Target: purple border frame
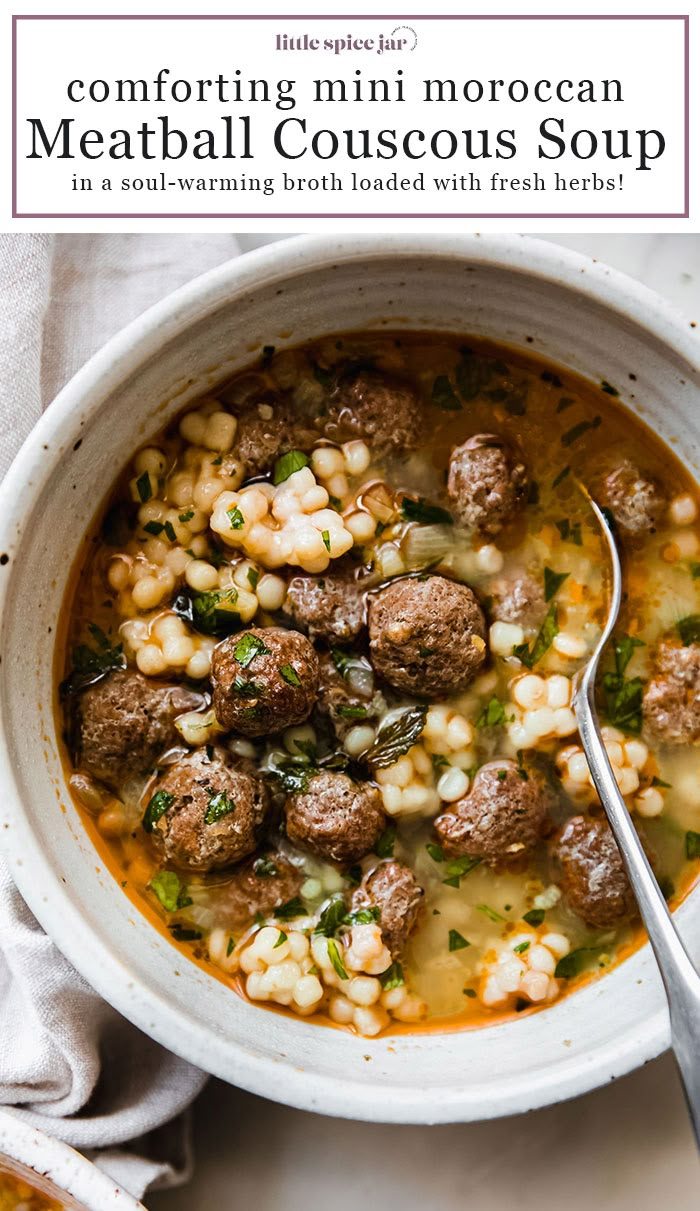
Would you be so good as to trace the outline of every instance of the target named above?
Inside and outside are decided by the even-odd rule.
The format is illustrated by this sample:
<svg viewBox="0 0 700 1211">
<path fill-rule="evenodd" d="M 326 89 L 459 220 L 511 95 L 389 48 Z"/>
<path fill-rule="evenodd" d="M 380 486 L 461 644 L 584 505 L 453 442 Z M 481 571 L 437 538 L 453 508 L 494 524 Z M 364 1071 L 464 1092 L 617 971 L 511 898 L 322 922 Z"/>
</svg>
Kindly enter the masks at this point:
<svg viewBox="0 0 700 1211">
<path fill-rule="evenodd" d="M 577 219 L 585 218 L 608 219 L 681 219 L 690 217 L 690 95 L 689 72 L 690 65 L 689 14 L 462 14 L 410 15 L 410 21 L 471 20 L 514 20 L 681 21 L 684 27 L 684 210 L 680 212 L 632 212 L 628 213 L 606 212 L 466 212 L 330 213 L 168 212 L 85 212 L 71 213 L 18 212 L 17 207 L 17 27 L 19 21 L 183 20 L 228 20 L 321 21 L 383 21 L 400 19 L 401 14 L 334 14 L 330 15 L 252 14 L 24 14 L 12 16 L 12 218 L 31 219 L 290 219 Z"/>
</svg>

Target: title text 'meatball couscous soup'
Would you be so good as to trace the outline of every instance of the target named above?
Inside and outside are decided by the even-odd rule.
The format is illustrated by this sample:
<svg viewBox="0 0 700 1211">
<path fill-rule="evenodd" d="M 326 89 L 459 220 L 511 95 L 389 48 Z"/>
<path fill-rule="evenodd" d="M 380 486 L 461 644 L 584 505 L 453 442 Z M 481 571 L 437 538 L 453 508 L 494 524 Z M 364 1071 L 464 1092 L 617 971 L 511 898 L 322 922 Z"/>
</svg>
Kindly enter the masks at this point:
<svg viewBox="0 0 700 1211">
<path fill-rule="evenodd" d="M 592 783 L 572 712 L 572 679 L 597 641 L 606 613 L 605 553 L 581 484 L 611 513 L 625 557 L 625 604 L 600 682 L 600 709 L 609 759 L 665 894 L 673 904 L 690 888 L 700 854 L 700 618 L 697 588 L 700 566 L 697 487 L 670 451 L 618 402 L 615 385 L 589 383 L 518 354 L 438 333 L 348 333 L 280 352 L 266 346 L 256 363 L 192 407 L 136 454 L 117 482 L 84 548 L 65 605 L 57 681 L 72 793 L 116 880 L 168 937 L 248 1000 L 373 1036 L 391 1030 L 475 1025 L 550 1005 L 581 981 L 606 970 L 641 940 L 634 899 Z"/>
</svg>

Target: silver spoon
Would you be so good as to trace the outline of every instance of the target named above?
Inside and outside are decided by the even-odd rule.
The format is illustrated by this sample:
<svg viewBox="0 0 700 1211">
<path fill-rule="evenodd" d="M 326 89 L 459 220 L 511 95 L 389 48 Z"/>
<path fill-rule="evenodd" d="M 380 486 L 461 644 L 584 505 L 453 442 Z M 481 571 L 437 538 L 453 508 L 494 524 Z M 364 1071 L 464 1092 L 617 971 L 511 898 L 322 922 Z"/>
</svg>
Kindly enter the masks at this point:
<svg viewBox="0 0 700 1211">
<path fill-rule="evenodd" d="M 700 978 L 677 930 L 618 787 L 601 735 L 595 702 L 595 682 L 600 656 L 613 631 L 620 609 L 622 594 L 622 572 L 617 544 L 608 518 L 587 493 L 586 494 L 608 544 L 612 573 L 611 599 L 606 625 L 587 664 L 576 676 L 573 703 L 583 746 L 593 781 L 623 859 L 658 965 L 665 988 L 670 1012 L 672 1046 L 681 1077 L 697 1146 L 700 1151 Z"/>
</svg>

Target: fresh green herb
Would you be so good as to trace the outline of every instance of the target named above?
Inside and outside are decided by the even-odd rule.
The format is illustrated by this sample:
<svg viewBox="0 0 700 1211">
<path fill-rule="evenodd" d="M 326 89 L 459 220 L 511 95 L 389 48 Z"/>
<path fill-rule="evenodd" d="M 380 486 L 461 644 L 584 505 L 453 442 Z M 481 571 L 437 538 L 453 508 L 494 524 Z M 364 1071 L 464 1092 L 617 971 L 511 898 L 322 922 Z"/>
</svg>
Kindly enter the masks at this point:
<svg viewBox="0 0 700 1211">
<path fill-rule="evenodd" d="M 329 938 L 327 945 L 328 956 L 335 971 L 341 980 L 348 980 L 348 975 L 339 952 L 338 946 L 335 940 Z"/>
<path fill-rule="evenodd" d="M 517 656 L 526 667 L 532 669 L 545 655 L 559 631 L 556 602 L 552 602 L 545 618 L 531 649 L 527 643 L 516 645 L 513 649 L 513 655 Z"/>
<path fill-rule="evenodd" d="M 503 703 L 496 696 L 492 696 L 488 703 L 476 720 L 476 726 L 479 728 L 501 726 L 508 722 L 512 721 L 513 716 L 507 717 Z"/>
<path fill-rule="evenodd" d="M 236 803 L 224 791 L 220 791 L 211 795 L 208 802 L 208 806 L 204 818 L 205 824 L 210 825 L 216 823 L 236 810 Z"/>
<path fill-rule="evenodd" d="M 253 591 L 257 589 L 258 581 L 259 583 L 260 573 L 258 569 L 251 567 L 247 573 L 247 578 Z"/>
<path fill-rule="evenodd" d="M 205 749 L 208 761 L 213 763 L 214 757 L 214 748 L 212 744 L 206 744 Z"/>
<path fill-rule="evenodd" d="M 231 692 L 242 698 L 258 698 L 262 693 L 262 689 L 255 681 L 246 679 L 238 675 L 234 679 L 231 688 Z"/>
<path fill-rule="evenodd" d="M 342 704 L 337 707 L 337 714 L 344 718 L 355 719 L 363 719 L 367 717 L 367 708 L 362 706 L 355 706 Z"/>
<path fill-rule="evenodd" d="M 190 509 L 179 514 L 179 521 L 184 524 L 188 522 L 192 519 L 194 515 L 194 510 Z"/>
<path fill-rule="evenodd" d="M 603 677 L 603 688 L 606 715 L 610 723 L 635 733 L 640 733 L 642 725 L 643 681 L 638 677 L 627 679 L 625 673 L 635 648 L 644 646 L 643 641 L 624 634 L 614 640 L 615 671 L 606 672 Z"/>
<path fill-rule="evenodd" d="M 283 680 L 288 684 L 294 687 L 298 687 L 302 685 L 302 681 L 294 668 L 289 662 L 279 667 L 279 673 Z"/>
<path fill-rule="evenodd" d="M 557 573 L 547 566 L 544 567 L 544 587 L 545 601 L 548 602 L 554 597 L 569 575 L 568 573 Z"/>
<path fill-rule="evenodd" d="M 273 949 L 276 949 L 283 945 L 286 940 L 287 942 L 287 934 L 282 930 L 280 930 L 278 938 L 273 947 Z"/>
<path fill-rule="evenodd" d="M 505 921 L 506 919 L 494 909 L 484 903 L 476 906 L 478 911 L 485 915 L 488 919 L 495 923 Z"/>
<path fill-rule="evenodd" d="M 307 466 L 309 461 L 307 456 L 301 451 L 297 450 L 292 450 L 278 458 L 274 465 L 273 474 L 273 483 L 275 486 L 287 480 L 291 475 Z"/>
<path fill-rule="evenodd" d="M 314 929 L 314 934 L 329 937 L 335 936 L 344 920 L 346 913 L 346 906 L 342 895 L 338 894 L 330 898 L 320 914 L 318 922 Z"/>
<path fill-rule="evenodd" d="M 174 528 L 171 522 L 169 520 L 164 523 L 164 528 L 166 536 L 171 543 L 177 541 L 177 536 Z"/>
<path fill-rule="evenodd" d="M 273 915 L 277 920 L 288 921 L 298 917 L 307 915 L 307 909 L 300 897 L 296 896 L 278 907 L 274 910 Z"/>
<path fill-rule="evenodd" d="M 370 924 L 378 922 L 380 918 L 380 910 L 378 906 L 368 906 L 349 912 L 344 918 L 343 924 L 354 925 Z"/>
<path fill-rule="evenodd" d="M 170 607 L 178 616 L 191 623 L 194 628 L 201 633 L 216 636 L 226 636 L 236 629 L 240 623 L 240 616 L 236 608 L 238 597 L 238 590 L 233 587 L 225 591 L 196 592 L 191 590 L 178 594 Z"/>
<path fill-rule="evenodd" d="M 443 410 L 450 411 L 457 411 L 462 410 L 462 406 L 459 401 L 448 376 L 444 375 L 439 375 L 434 381 L 432 389 L 431 402 Z"/>
<path fill-rule="evenodd" d="M 685 852 L 688 860 L 696 859 L 700 857 L 700 833 L 688 829 L 685 836 Z"/>
<path fill-rule="evenodd" d="M 235 943 L 233 937 L 229 937 L 227 946 L 226 955 L 227 959 L 231 955 L 235 947 Z"/>
<path fill-rule="evenodd" d="M 679 635 L 684 646 L 688 646 L 694 643 L 700 642 L 700 614 L 693 614 L 684 617 L 678 621 L 676 625 Z"/>
<path fill-rule="evenodd" d="M 427 706 L 416 706 L 404 710 L 389 723 L 384 723 L 379 727 L 373 744 L 364 756 L 365 760 L 376 769 L 386 768 L 392 765 L 417 742 L 424 728 L 427 715 Z"/>
<path fill-rule="evenodd" d="M 143 530 L 154 536 L 160 535 L 164 529 L 164 524 L 156 521 L 150 521 L 144 524 Z"/>
<path fill-rule="evenodd" d="M 262 370 L 267 369 L 275 353 L 275 345 L 264 345 L 262 352 Z"/>
<path fill-rule="evenodd" d="M 570 407 L 575 403 L 575 399 L 568 397 L 561 397 L 557 405 L 556 411 L 558 415 Z"/>
<path fill-rule="evenodd" d="M 565 541 L 569 538 L 571 527 L 569 519 L 565 518 L 560 520 L 555 521 L 555 525 L 558 530 L 563 541 Z"/>
<path fill-rule="evenodd" d="M 163 870 L 154 875 L 148 886 L 154 893 L 163 907 L 169 912 L 175 912 L 191 905 L 193 901 L 187 894 L 177 874 L 171 871 Z"/>
<path fill-rule="evenodd" d="M 470 401 L 476 398 L 493 380 L 496 375 L 507 375 L 509 371 L 507 366 L 503 362 L 475 354 L 470 348 L 464 347 L 460 350 L 460 359 L 455 368 L 455 381 L 461 397 L 466 401 Z"/>
<path fill-rule="evenodd" d="M 419 654 L 420 658 L 427 658 L 435 654 L 437 649 L 433 648 L 429 648 L 421 645 L 419 648 Z"/>
<path fill-rule="evenodd" d="M 163 790 L 157 790 L 151 798 L 147 806 L 142 822 L 143 829 L 148 833 L 152 832 L 156 824 L 175 802 L 175 796 Z"/>
<path fill-rule="evenodd" d="M 247 668 L 258 655 L 270 654 L 270 650 L 261 638 L 248 632 L 246 632 L 238 639 L 234 648 L 234 656 L 238 663 L 243 668 Z"/>
<path fill-rule="evenodd" d="M 245 518 L 238 506 L 233 506 L 227 510 L 227 515 L 229 519 L 231 529 L 236 530 L 242 529 L 245 524 Z"/>
<path fill-rule="evenodd" d="M 657 878 L 658 884 L 664 898 L 667 902 L 672 898 L 675 893 L 675 887 L 671 878 L 660 874 Z"/>
<path fill-rule="evenodd" d="M 618 389 L 613 386 L 605 380 L 602 380 L 601 384 L 601 388 L 603 392 L 611 396 L 616 397 L 620 395 Z"/>
<path fill-rule="evenodd" d="M 344 872 L 343 877 L 345 879 L 353 886 L 358 886 L 362 879 L 362 869 L 360 865 L 354 865 Z"/>
<path fill-rule="evenodd" d="M 145 470 L 136 481 L 136 485 L 139 497 L 142 503 L 147 502 L 152 496 L 152 491 L 150 474 Z"/>
<path fill-rule="evenodd" d="M 526 940 L 521 943 L 517 945 L 513 948 L 514 953 L 519 955 L 525 953 L 529 949 L 531 944 L 530 940 Z"/>
<path fill-rule="evenodd" d="M 440 863 L 444 862 L 444 854 L 442 849 L 439 845 L 432 843 L 427 843 L 425 847 L 429 855 L 435 863 Z"/>
<path fill-rule="evenodd" d="M 443 880 L 443 884 L 453 887 L 459 888 L 461 879 L 467 875 L 481 863 L 482 859 L 477 857 L 476 858 L 464 856 L 448 863 L 446 870 L 447 877 Z"/>
<path fill-rule="evenodd" d="M 471 944 L 460 932 L 454 929 L 450 929 L 448 936 L 448 948 L 451 953 L 469 947 Z"/>
<path fill-rule="evenodd" d="M 477 993 L 475 989 L 466 986 L 463 990 L 463 995 L 471 999 L 477 998 Z"/>
<path fill-rule="evenodd" d="M 652 779 L 651 784 L 652 787 L 667 789 L 672 789 L 672 784 L 665 781 L 655 775 Z"/>
<path fill-rule="evenodd" d="M 497 771 L 497 780 L 503 783 L 506 779 L 507 775 L 507 770 L 501 770 Z"/>
<path fill-rule="evenodd" d="M 592 420 L 583 420 L 561 436 L 561 444 L 565 447 L 569 447 L 588 431 L 594 430 L 600 426 L 602 420 L 601 416 L 597 416 Z"/>
<path fill-rule="evenodd" d="M 523 915 L 523 920 L 528 924 L 536 928 L 540 926 L 544 921 L 545 913 L 545 909 L 531 909 Z"/>
<path fill-rule="evenodd" d="M 437 773 L 442 769 L 449 767 L 450 763 L 446 756 L 444 754 L 436 753 L 431 754 L 431 759 L 433 770 Z"/>
<path fill-rule="evenodd" d="M 393 856 L 397 830 L 394 825 L 389 825 L 380 836 L 374 847 L 374 851 L 377 856 L 383 859 Z"/>
<path fill-rule="evenodd" d="M 559 960 L 555 969 L 555 977 L 569 979 L 579 974 L 589 966 L 593 955 L 599 953 L 599 947 L 582 947 L 568 953 Z"/>
<path fill-rule="evenodd" d="M 219 455 L 218 457 L 212 460 L 212 466 L 218 466 L 222 465 L 223 461 L 223 456 Z"/>
<path fill-rule="evenodd" d="M 429 504 L 422 498 L 416 499 L 404 496 L 401 502 L 401 513 L 403 520 L 417 522 L 423 524 L 454 524 L 453 518 L 449 512 L 437 506 Z"/>
<path fill-rule="evenodd" d="M 341 511 L 342 505 L 341 499 L 336 496 L 329 494 L 329 502 L 332 508 L 337 511 Z"/>
<path fill-rule="evenodd" d="M 110 641 L 100 628 L 91 623 L 88 629 L 97 643 L 97 651 L 84 644 L 78 645 L 73 649 L 71 674 L 59 685 L 62 698 L 80 691 L 97 682 L 114 670 L 126 668 L 126 663 L 122 645 L 111 646 Z"/>
<path fill-rule="evenodd" d="M 559 486 L 569 474 L 571 470 L 570 465 L 567 465 L 560 471 L 553 481 L 551 486 L 553 491 Z"/>
<path fill-rule="evenodd" d="M 330 534 L 328 530 L 324 530 L 321 534 L 322 539 L 325 547 L 329 554 L 331 550 L 330 538 Z"/>
<path fill-rule="evenodd" d="M 178 924 L 174 924 L 169 927 L 173 939 L 179 942 L 188 942 L 200 940 L 202 936 L 200 931 L 193 929 L 184 927 Z"/>
<path fill-rule="evenodd" d="M 689 566 L 692 578 L 696 579 L 700 578 L 700 562 L 691 562 Z"/>
<path fill-rule="evenodd" d="M 580 547 L 583 545 L 583 541 L 581 527 L 581 522 L 579 521 L 572 526 L 571 533 L 571 540 L 573 544 Z"/>
<path fill-rule="evenodd" d="M 275 877 L 279 874 L 279 869 L 273 860 L 268 857 L 258 857 L 253 864 L 253 871 L 256 876 L 260 878 Z"/>
<path fill-rule="evenodd" d="M 403 986 L 405 982 L 402 964 L 398 961 L 394 961 L 379 977 L 381 983 L 384 991 L 389 991 L 394 988 Z"/>
</svg>

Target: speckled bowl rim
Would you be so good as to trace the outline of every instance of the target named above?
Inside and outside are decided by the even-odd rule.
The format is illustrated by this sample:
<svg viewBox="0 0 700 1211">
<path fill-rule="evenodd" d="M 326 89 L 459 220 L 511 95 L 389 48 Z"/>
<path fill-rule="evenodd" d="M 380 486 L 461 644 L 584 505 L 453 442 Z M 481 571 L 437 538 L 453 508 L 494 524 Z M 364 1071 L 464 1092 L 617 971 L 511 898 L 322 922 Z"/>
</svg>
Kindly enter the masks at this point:
<svg viewBox="0 0 700 1211">
<path fill-rule="evenodd" d="M 44 1133 L 8 1110 L 0 1109 L 0 1164 L 8 1161 L 7 1168 L 11 1171 L 12 1161 L 22 1165 L 42 1179 L 50 1181 L 62 1195 L 68 1196 L 85 1211 L 147 1211 L 144 1206 L 89 1160 L 70 1146 Z"/>
<path fill-rule="evenodd" d="M 432 1123 L 476 1120 L 527 1111 L 587 1092 L 640 1066 L 668 1047 L 670 1039 L 667 1007 L 659 986 L 652 1011 L 639 1030 L 598 1047 L 583 1061 L 517 1077 L 496 1071 L 485 1101 L 470 1090 L 467 1074 L 456 1073 L 454 1087 L 425 1090 L 392 1087 L 390 1096 L 383 1096 L 380 1086 L 294 1068 L 216 1036 L 197 1020 L 180 1012 L 143 982 L 124 979 L 131 974 L 96 935 L 71 902 L 33 832 L 15 786 L 7 739 L 0 734 L 0 784 L 8 788 L 2 813 L 12 827 L 2 840 L 20 891 L 39 921 L 70 961 L 106 1000 L 154 1039 L 200 1067 L 248 1091 L 309 1111 L 381 1122 Z M 0 550 L 12 552 L 25 513 L 57 469 L 62 435 L 78 407 L 88 421 L 98 402 L 178 335 L 246 290 L 279 283 L 310 270 L 387 257 L 453 258 L 521 274 L 568 289 L 573 297 L 592 299 L 660 341 L 691 365 L 697 362 L 698 344 L 688 320 L 648 288 L 601 263 L 557 245 L 522 235 L 412 235 L 302 236 L 265 247 L 217 267 L 179 289 L 138 317 L 97 352 L 61 391 L 26 440 L 0 488 Z M 0 612 L 7 596 L 13 561 L 0 579 Z M 693 913 L 700 891 L 691 896 Z M 430 1035 L 421 1036 L 425 1046 L 430 1046 Z"/>
</svg>

